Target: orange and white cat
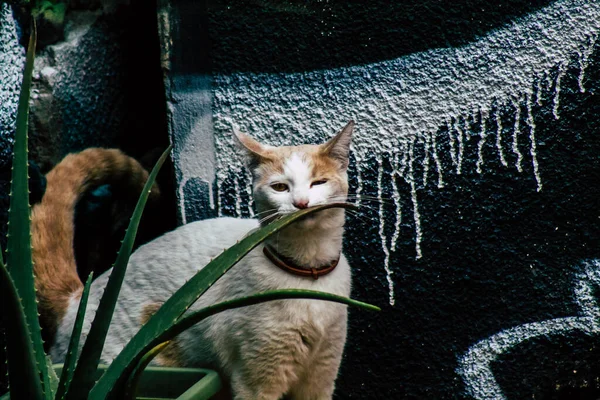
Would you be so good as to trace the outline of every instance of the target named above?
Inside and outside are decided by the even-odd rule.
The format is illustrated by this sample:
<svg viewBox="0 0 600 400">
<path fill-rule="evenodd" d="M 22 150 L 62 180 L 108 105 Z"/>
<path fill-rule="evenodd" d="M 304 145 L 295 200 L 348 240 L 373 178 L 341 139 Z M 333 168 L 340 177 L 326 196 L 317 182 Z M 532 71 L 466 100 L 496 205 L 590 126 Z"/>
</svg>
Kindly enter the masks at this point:
<svg viewBox="0 0 600 400">
<path fill-rule="evenodd" d="M 229 380 L 234 399 L 279 399 L 283 397 L 294 399 L 331 399 L 346 338 L 347 310 L 345 305 L 313 300 L 283 300 L 227 311 L 208 318 L 180 335 L 156 359 L 157 364 L 179 366 L 209 366 L 217 369 Z M 318 290 L 345 296 L 350 295 L 351 271 L 342 249 L 345 216 L 343 210 L 335 208 L 319 212 L 288 227 L 253 250 L 209 289 L 194 305 L 194 309 L 226 300 L 273 289 L 298 288 Z M 131 257 L 102 356 L 103 362 L 110 363 L 147 318 L 180 286 L 214 257 L 260 225 L 259 220 L 224 217 L 190 223 L 164 235 L 139 248 Z M 253 176 L 253 194 L 257 212 L 261 218 L 285 214 L 314 205 L 345 200 L 348 192 L 347 171 L 351 138 L 354 125 L 352 121 L 325 144 L 275 147 L 262 144 L 244 134 L 235 134 L 246 153 Z M 81 283 L 69 278 L 70 284 L 61 286 L 62 295 L 43 298 L 56 277 L 63 274 L 73 277 L 73 263 L 61 261 L 70 255 L 60 253 L 52 262 L 59 273 L 38 275 L 38 279 L 48 280 L 39 284 L 41 302 L 56 302 L 54 311 L 58 324 L 56 339 L 51 351 L 52 359 L 58 363 L 64 359 L 81 294 Z M 84 327 L 85 337 L 109 275 L 109 271 L 93 281 Z M 277 265 L 277 261 L 308 272 L 307 276 L 290 272 Z M 310 275 L 322 270 L 329 272 L 316 278 Z"/>
</svg>

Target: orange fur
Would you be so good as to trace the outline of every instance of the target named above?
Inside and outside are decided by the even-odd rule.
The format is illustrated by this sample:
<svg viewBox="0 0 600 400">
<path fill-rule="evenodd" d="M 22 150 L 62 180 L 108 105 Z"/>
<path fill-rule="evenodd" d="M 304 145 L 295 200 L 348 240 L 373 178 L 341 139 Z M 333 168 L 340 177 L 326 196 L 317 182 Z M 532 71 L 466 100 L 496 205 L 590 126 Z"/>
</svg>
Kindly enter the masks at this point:
<svg viewBox="0 0 600 400">
<path fill-rule="evenodd" d="M 46 175 L 47 187 L 41 202 L 33 206 L 31 213 L 31 228 L 35 279 L 42 325 L 50 339 L 54 337 L 58 324 L 65 314 L 71 297 L 81 295 L 83 286 L 77 272 L 73 247 L 74 235 L 74 210 L 78 200 L 86 191 L 101 185 L 110 183 L 128 192 L 133 191 L 139 195 L 148 177 L 147 171 L 135 160 L 116 149 L 90 148 L 79 153 L 69 154 Z M 155 184 L 151 193 L 152 198 L 160 194 Z"/>
<path fill-rule="evenodd" d="M 328 179 L 339 175 L 339 165 L 323 151 L 319 146 L 311 145 L 300 145 L 298 146 L 286 146 L 280 147 L 275 151 L 269 149 L 265 149 L 259 154 L 262 158 L 259 166 L 257 167 L 259 180 L 257 182 L 258 185 L 266 185 L 269 177 L 273 175 L 283 173 L 284 163 L 291 157 L 293 153 L 303 154 L 305 158 L 312 167 L 312 171 L 313 178 L 318 179 L 324 178 Z"/>
<path fill-rule="evenodd" d="M 170 340 L 168 345 L 156 356 L 156 363 L 161 366 L 168 367 L 181 367 L 185 365 L 182 354 L 183 352 L 176 338 Z M 155 303 L 150 303 L 145 305 L 142 310 L 140 320 L 142 326 L 149 320 L 151 316 L 155 314 L 162 305 L 161 303 Z"/>
</svg>

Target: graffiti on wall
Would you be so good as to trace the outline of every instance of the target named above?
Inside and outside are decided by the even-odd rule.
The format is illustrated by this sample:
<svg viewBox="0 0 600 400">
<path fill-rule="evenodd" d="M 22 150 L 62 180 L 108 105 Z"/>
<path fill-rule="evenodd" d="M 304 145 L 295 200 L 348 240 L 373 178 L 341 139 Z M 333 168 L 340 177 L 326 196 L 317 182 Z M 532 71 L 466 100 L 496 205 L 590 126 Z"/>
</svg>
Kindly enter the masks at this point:
<svg viewBox="0 0 600 400">
<path fill-rule="evenodd" d="M 193 110 L 181 118 L 183 137 L 174 141 L 179 164 L 180 211 L 184 222 L 207 216 L 204 207 L 216 215 L 254 217 L 250 176 L 231 137 L 235 127 L 272 146 L 323 142 L 350 119 L 357 121 L 349 171 L 351 188 L 364 215 L 348 217 L 346 243 L 354 272 L 353 296 L 384 304 L 384 317 L 351 315 L 347 359 L 342 365 L 337 392 L 340 398 L 463 398 L 487 399 L 542 398 L 546 388 L 554 394 L 564 382 L 591 386 L 590 380 L 578 381 L 563 373 L 575 361 L 593 366 L 600 347 L 585 341 L 598 336 L 598 262 L 576 262 L 597 257 L 598 222 L 586 181 L 597 173 L 595 134 L 598 109 L 592 101 L 598 90 L 598 35 L 600 31 L 600 4 L 578 0 L 542 1 L 478 35 L 466 34 L 466 42 L 437 46 L 390 53 L 390 57 L 336 57 L 335 43 L 328 49 L 332 66 L 321 53 L 305 70 L 296 58 L 286 67 L 287 53 L 273 69 L 257 55 L 272 56 L 266 47 L 283 48 L 317 3 L 307 2 L 307 10 L 295 11 L 301 3 L 289 0 L 285 9 L 261 0 L 239 3 L 252 9 L 243 15 L 215 14 L 212 29 L 217 31 L 212 78 L 185 70 L 173 108 Z M 294 26 L 280 36 L 262 37 L 265 49 L 248 49 L 245 39 L 257 26 L 276 26 L 284 19 Z M 573 351 L 565 361 L 536 341 L 540 338 Z M 527 352 L 538 351 L 547 364 L 535 371 L 529 368 Z M 387 5 L 372 5 L 374 15 L 385 14 Z M 326 14 L 346 6 L 328 2 Z M 196 191 L 208 197 L 198 208 Z M 337 34 L 329 26 L 323 37 Z M 223 31 L 234 36 L 220 39 Z M 457 8 L 474 6 L 460 2 Z M 300 55 L 311 52 L 299 47 Z M 204 146 L 210 135 L 215 141 Z M 186 23 L 196 27 L 196 18 Z"/>
<path fill-rule="evenodd" d="M 396 178 L 402 179 L 410 185 L 416 258 L 423 256 L 423 237 L 419 207 L 419 191 L 429 185 L 445 186 L 445 174 L 461 174 L 464 169 L 464 149 L 467 141 L 477 140 L 478 151 L 476 165 L 477 173 L 485 173 L 484 146 L 493 145 L 504 167 L 531 171 L 535 177 L 537 191 L 543 190 L 543 172 L 537 157 L 533 106 L 551 102 L 555 119 L 560 118 L 561 81 L 568 67 L 575 64 L 579 70 L 579 91 L 585 91 L 585 71 L 600 28 L 600 5 L 575 1 L 560 1 L 464 47 L 433 50 L 375 64 L 304 73 L 274 74 L 240 73 L 214 76 L 213 85 L 214 98 L 213 113 L 217 152 L 216 188 L 220 187 L 231 171 L 239 178 L 233 181 L 236 193 L 235 214 L 242 215 L 241 193 L 250 191 L 249 177 L 231 142 L 232 127 L 236 126 L 261 140 L 276 145 L 320 142 L 351 118 L 358 122 L 352 150 L 356 158 L 357 194 L 359 203 L 362 189 L 361 162 L 373 154 L 378 154 L 380 196 L 383 180 L 390 180 L 393 187 L 392 199 L 395 203 L 394 232 L 386 238 L 384 215 L 380 216 L 381 247 L 386 256 L 384 264 L 388 282 L 390 305 L 395 302 L 393 273 L 389 266 L 390 253 L 394 251 L 402 220 Z M 441 165 L 438 143 L 440 135 L 448 135 L 452 165 Z M 215 205 L 222 215 L 223 193 L 217 190 Z M 421 159 L 415 159 L 415 145 L 426 149 Z M 384 171 L 382 158 L 390 159 L 394 168 Z M 521 152 L 519 143 L 529 143 L 528 153 Z M 415 175 L 415 163 L 422 165 L 420 176 Z M 252 201 L 244 205 L 252 216 Z"/>
<path fill-rule="evenodd" d="M 507 399 L 495 378 L 490 364 L 500 355 L 516 347 L 520 344 L 530 339 L 542 336 L 567 335 L 574 332 L 580 332 L 584 334 L 597 337 L 600 333 L 600 308 L 595 293 L 600 287 L 600 260 L 592 260 L 584 263 L 582 271 L 577 275 L 573 290 L 575 300 L 580 309 L 579 316 L 565 317 L 529 323 L 507 329 L 478 342 L 469 348 L 467 352 L 460 357 L 457 373 L 463 377 L 469 394 L 479 400 Z"/>
</svg>

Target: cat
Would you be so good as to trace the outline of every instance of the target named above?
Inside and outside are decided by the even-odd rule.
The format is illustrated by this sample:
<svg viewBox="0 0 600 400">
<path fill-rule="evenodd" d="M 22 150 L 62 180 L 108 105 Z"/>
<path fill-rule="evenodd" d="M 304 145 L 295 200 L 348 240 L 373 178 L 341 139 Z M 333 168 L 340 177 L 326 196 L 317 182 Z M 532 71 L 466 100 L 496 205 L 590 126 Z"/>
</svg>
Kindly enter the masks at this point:
<svg viewBox="0 0 600 400">
<path fill-rule="evenodd" d="M 124 194 L 119 204 L 124 205 L 125 194 L 137 201 L 149 173 L 134 159 L 115 149 L 90 148 L 81 152 L 68 155 L 45 176 L 45 192 L 39 201 L 33 203 L 31 211 L 32 257 L 34 264 L 35 281 L 43 336 L 48 347 L 55 339 L 58 323 L 63 318 L 70 299 L 74 293 L 80 293 L 82 286 L 80 276 L 86 277 L 90 271 L 79 272 L 76 264 L 74 248 L 75 236 L 75 210 L 79 201 L 96 188 L 110 186 Z M 150 202 L 156 202 L 160 195 L 158 186 L 154 185 L 150 194 Z M 107 246 L 98 243 L 88 256 L 98 260 L 103 257 L 91 254 Z M 86 264 L 92 269 L 99 267 L 99 263 L 90 261 Z M 113 215 L 104 215 L 111 218 L 111 223 L 119 223 Z M 116 250 L 111 256 L 114 262 Z M 110 239 L 108 234 L 104 239 Z"/>
<path fill-rule="evenodd" d="M 348 190 L 347 168 L 354 122 L 350 121 L 338 134 L 324 144 L 274 147 L 262 144 L 243 133 L 235 132 L 234 136 L 245 153 L 253 178 L 253 193 L 257 214 L 262 220 L 225 217 L 194 222 L 180 227 L 142 246 L 132 254 L 102 355 L 103 362 L 111 362 L 140 327 L 176 289 L 218 254 L 270 219 L 315 205 L 346 200 Z M 224 312 L 210 317 L 181 334 L 154 360 L 155 364 L 166 366 L 202 366 L 216 368 L 228 382 L 234 399 L 323 399 L 331 399 L 346 339 L 347 310 L 345 305 L 314 300 L 281 300 Z M 196 309 L 222 301 L 272 289 L 293 288 L 319 290 L 349 297 L 351 286 L 351 271 L 342 250 L 345 216 L 344 209 L 335 208 L 321 211 L 292 224 L 253 250 L 211 287 L 191 308 Z M 53 264 L 54 276 L 40 277 L 45 280 L 68 275 L 68 280 L 61 279 L 60 300 L 54 307 L 58 322 L 56 342 L 50 351 L 53 361 L 60 362 L 64 359 L 83 286 L 73 273 L 74 265 L 59 260 L 69 258 L 68 254 L 57 254 Z M 82 336 L 86 334 L 109 276 L 107 272 L 93 281 Z M 294 273 L 278 267 L 279 262 L 301 271 Z"/>
</svg>

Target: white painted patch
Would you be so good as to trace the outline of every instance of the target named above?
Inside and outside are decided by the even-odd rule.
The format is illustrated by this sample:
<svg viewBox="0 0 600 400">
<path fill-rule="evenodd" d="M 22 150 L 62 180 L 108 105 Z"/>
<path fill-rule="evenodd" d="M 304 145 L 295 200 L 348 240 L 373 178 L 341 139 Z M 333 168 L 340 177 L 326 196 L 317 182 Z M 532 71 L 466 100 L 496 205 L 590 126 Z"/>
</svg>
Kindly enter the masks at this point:
<svg viewBox="0 0 600 400">
<path fill-rule="evenodd" d="M 352 149 L 357 160 L 358 204 L 363 194 L 363 170 L 375 154 L 400 159 L 397 173 L 409 184 L 415 224 L 415 256 L 422 256 L 421 241 L 425 236 L 421 229 L 417 195 L 429 182 L 424 175 L 422 182 L 411 175 L 411 166 L 421 162 L 425 167 L 431 154 L 438 172 L 437 187 L 444 187 L 444 174 L 464 173 L 472 164 L 463 161 L 465 147 L 470 137 L 469 123 L 481 111 L 482 131 L 490 122 L 490 110 L 496 109 L 496 150 L 503 166 L 516 168 L 520 173 L 525 163 L 531 163 L 538 191 L 543 189 L 543 165 L 539 165 L 535 137 L 535 124 L 532 113 L 533 95 L 536 102 L 550 104 L 559 118 L 561 81 L 568 67 L 579 67 L 582 89 L 585 84 L 584 71 L 600 28 L 600 3 L 581 0 L 559 0 L 500 29 L 492 31 L 477 41 L 458 48 L 434 49 L 375 64 L 299 73 L 240 73 L 216 75 L 213 84 L 214 99 L 213 118 L 218 145 L 216 177 L 218 188 L 229 174 L 241 165 L 241 160 L 231 141 L 231 124 L 236 124 L 262 142 L 276 145 L 308 143 L 320 143 L 334 134 L 351 118 L 357 121 Z M 438 135 L 441 128 L 446 129 L 449 136 L 452 167 L 443 165 Z M 483 130 L 479 136 L 477 171 L 486 172 L 486 162 L 482 153 L 489 134 Z M 415 138 L 432 146 L 424 157 L 409 145 Z M 527 140 L 530 144 L 528 152 L 523 154 L 519 148 Z M 515 162 L 510 167 L 506 152 L 513 152 Z M 513 121 L 503 127 L 498 114 Z M 542 100 L 542 87 L 554 92 Z M 391 176 L 383 174 L 383 184 Z M 409 150 L 414 152 L 408 161 Z M 247 188 L 240 188 L 238 196 Z"/>
<path fill-rule="evenodd" d="M 170 126 L 172 137 L 177 133 L 181 134 L 173 139 L 175 168 L 178 178 L 178 197 L 182 223 L 186 224 L 184 189 L 186 184 L 190 179 L 197 178 L 207 183 L 209 192 L 209 205 L 211 209 L 215 209 L 213 186 L 215 179 L 215 147 L 213 135 L 211 110 L 212 98 L 212 93 L 210 89 L 210 77 L 203 75 L 175 77 L 169 90 L 169 98 L 173 98 L 168 104 L 168 113 L 171 119 L 178 126 Z M 236 168 L 243 168 L 240 164 Z M 218 202 L 220 206 L 220 198 Z"/>
<path fill-rule="evenodd" d="M 505 400 L 506 398 L 495 378 L 490 364 L 504 353 L 518 345 L 534 338 L 542 336 L 547 337 L 564 335 L 575 332 L 579 332 L 588 335 L 600 336 L 600 308 L 594 296 L 594 289 L 600 288 L 600 260 L 594 260 L 584 265 L 584 270 L 576 278 L 574 290 L 574 297 L 581 311 L 579 316 L 573 316 L 553 319 L 520 325 L 500 332 L 476 343 L 459 359 L 459 366 L 456 371 L 464 380 L 468 394 L 478 400 Z"/>
</svg>

